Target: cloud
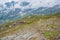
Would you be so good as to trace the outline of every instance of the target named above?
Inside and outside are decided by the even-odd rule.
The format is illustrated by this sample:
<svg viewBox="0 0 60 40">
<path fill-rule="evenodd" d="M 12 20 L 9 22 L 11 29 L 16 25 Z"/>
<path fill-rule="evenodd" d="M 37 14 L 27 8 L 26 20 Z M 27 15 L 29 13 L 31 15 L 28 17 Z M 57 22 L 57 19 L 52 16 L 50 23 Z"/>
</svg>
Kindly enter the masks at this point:
<svg viewBox="0 0 60 40">
<path fill-rule="evenodd" d="M 13 8 L 20 8 L 21 10 L 28 9 L 28 8 L 36 9 L 40 7 L 53 7 L 54 5 L 59 5 L 60 4 L 60 1 L 57 1 L 57 0 L 0 0 L 0 4 L 4 4 L 3 6 L 4 6 L 6 9 L 7 7 L 11 7 L 12 8 L 13 5 L 15 6 Z M 16 2 L 16 5 L 15 2 Z M 6 7 L 6 6 L 8 6 Z M 6 4 L 6 5 L 5 4 Z"/>
</svg>

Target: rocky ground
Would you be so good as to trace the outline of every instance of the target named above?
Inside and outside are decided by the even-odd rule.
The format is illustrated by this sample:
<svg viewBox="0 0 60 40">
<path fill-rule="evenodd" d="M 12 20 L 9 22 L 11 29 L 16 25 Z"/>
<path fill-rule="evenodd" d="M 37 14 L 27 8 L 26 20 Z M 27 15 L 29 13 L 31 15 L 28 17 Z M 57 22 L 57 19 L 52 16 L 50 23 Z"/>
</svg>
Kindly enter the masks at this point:
<svg viewBox="0 0 60 40">
<path fill-rule="evenodd" d="M 13 28 L 11 28 L 9 30 L 8 29 L 6 31 L 0 31 L 0 40 L 60 40 L 60 16 L 59 15 L 58 16 L 55 15 L 55 16 L 49 16 L 50 17 L 40 18 L 40 17 L 35 19 L 33 18 L 34 20 L 33 21 L 30 21 L 30 19 L 28 19 L 28 21 L 26 21 L 27 19 L 25 19 L 25 21 L 24 20 L 22 20 L 23 22 L 19 22 L 19 21 L 15 22 L 13 24 L 9 24 L 9 27 L 13 27 Z M 21 26 L 23 26 L 21 27 Z M 1 30 L 2 30 L 3 28 Z M 13 29 L 13 28 L 15 28 Z M 31 17 L 32 18 L 32 17 Z M 38 21 L 37 21 L 38 20 Z M 15 29 L 15 30 L 14 30 Z"/>
</svg>

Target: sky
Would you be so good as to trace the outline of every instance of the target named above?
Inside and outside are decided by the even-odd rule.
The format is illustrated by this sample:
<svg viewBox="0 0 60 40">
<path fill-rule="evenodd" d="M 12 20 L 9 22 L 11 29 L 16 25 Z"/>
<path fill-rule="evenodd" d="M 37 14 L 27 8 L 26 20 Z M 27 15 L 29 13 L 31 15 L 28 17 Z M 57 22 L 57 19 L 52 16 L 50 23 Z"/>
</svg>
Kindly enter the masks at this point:
<svg viewBox="0 0 60 40">
<path fill-rule="evenodd" d="M 60 4 L 60 0 L 0 0 L 0 4 L 6 4 L 4 3 L 14 1 L 19 3 L 15 4 L 14 8 L 15 7 L 26 8 L 32 7 L 30 8 L 32 8 L 45 7 L 51 7 L 58 4 L 59 5 Z M 23 3 L 21 2 L 29 2 L 29 3 L 28 7 L 27 5 L 25 6 L 23 6 L 19 5 Z"/>
</svg>

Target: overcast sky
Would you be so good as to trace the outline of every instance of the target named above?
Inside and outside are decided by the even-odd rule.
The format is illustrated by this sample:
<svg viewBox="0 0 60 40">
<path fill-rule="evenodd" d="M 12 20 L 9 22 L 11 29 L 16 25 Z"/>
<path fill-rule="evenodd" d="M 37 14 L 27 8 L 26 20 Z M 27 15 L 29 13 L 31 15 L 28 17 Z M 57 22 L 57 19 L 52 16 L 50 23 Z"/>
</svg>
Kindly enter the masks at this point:
<svg viewBox="0 0 60 40">
<path fill-rule="evenodd" d="M 30 4 L 28 6 L 22 8 L 26 8 L 27 7 L 27 8 L 32 7 L 32 8 L 43 7 L 51 7 L 58 4 L 59 5 L 60 4 L 60 0 L 0 0 L 0 4 L 5 4 L 3 3 L 14 1 L 15 1 L 19 3 L 14 6 L 17 7 L 21 7 L 20 4 L 22 1 L 29 2 Z"/>
</svg>

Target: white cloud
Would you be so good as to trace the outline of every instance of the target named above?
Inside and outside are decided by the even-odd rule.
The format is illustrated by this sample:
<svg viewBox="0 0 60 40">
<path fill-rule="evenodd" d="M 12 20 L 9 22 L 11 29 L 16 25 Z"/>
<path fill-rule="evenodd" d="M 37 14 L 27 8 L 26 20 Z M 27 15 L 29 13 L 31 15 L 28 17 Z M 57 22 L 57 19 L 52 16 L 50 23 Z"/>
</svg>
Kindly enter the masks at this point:
<svg viewBox="0 0 60 40">
<path fill-rule="evenodd" d="M 57 1 L 55 0 L 33 0 L 35 1 L 30 0 L 30 1 L 32 5 L 32 7 L 43 7 L 41 6 L 46 7 L 48 7 L 46 6 L 50 7 L 55 5 L 56 4 L 58 3 L 54 1 Z M 48 4 L 49 4 L 50 5 L 48 5 Z"/>
<path fill-rule="evenodd" d="M 57 4 L 60 4 L 60 1 L 58 0 L 59 1 L 55 0 L 0 0 L 0 4 L 5 4 L 3 3 L 14 1 L 15 1 L 19 3 L 15 5 L 15 9 L 17 7 L 22 9 L 26 8 L 24 9 L 31 7 L 32 8 L 45 7 L 51 7 Z M 27 6 L 23 7 L 22 6 L 21 8 L 20 3 L 23 1 L 27 1 L 31 3 Z"/>
</svg>

